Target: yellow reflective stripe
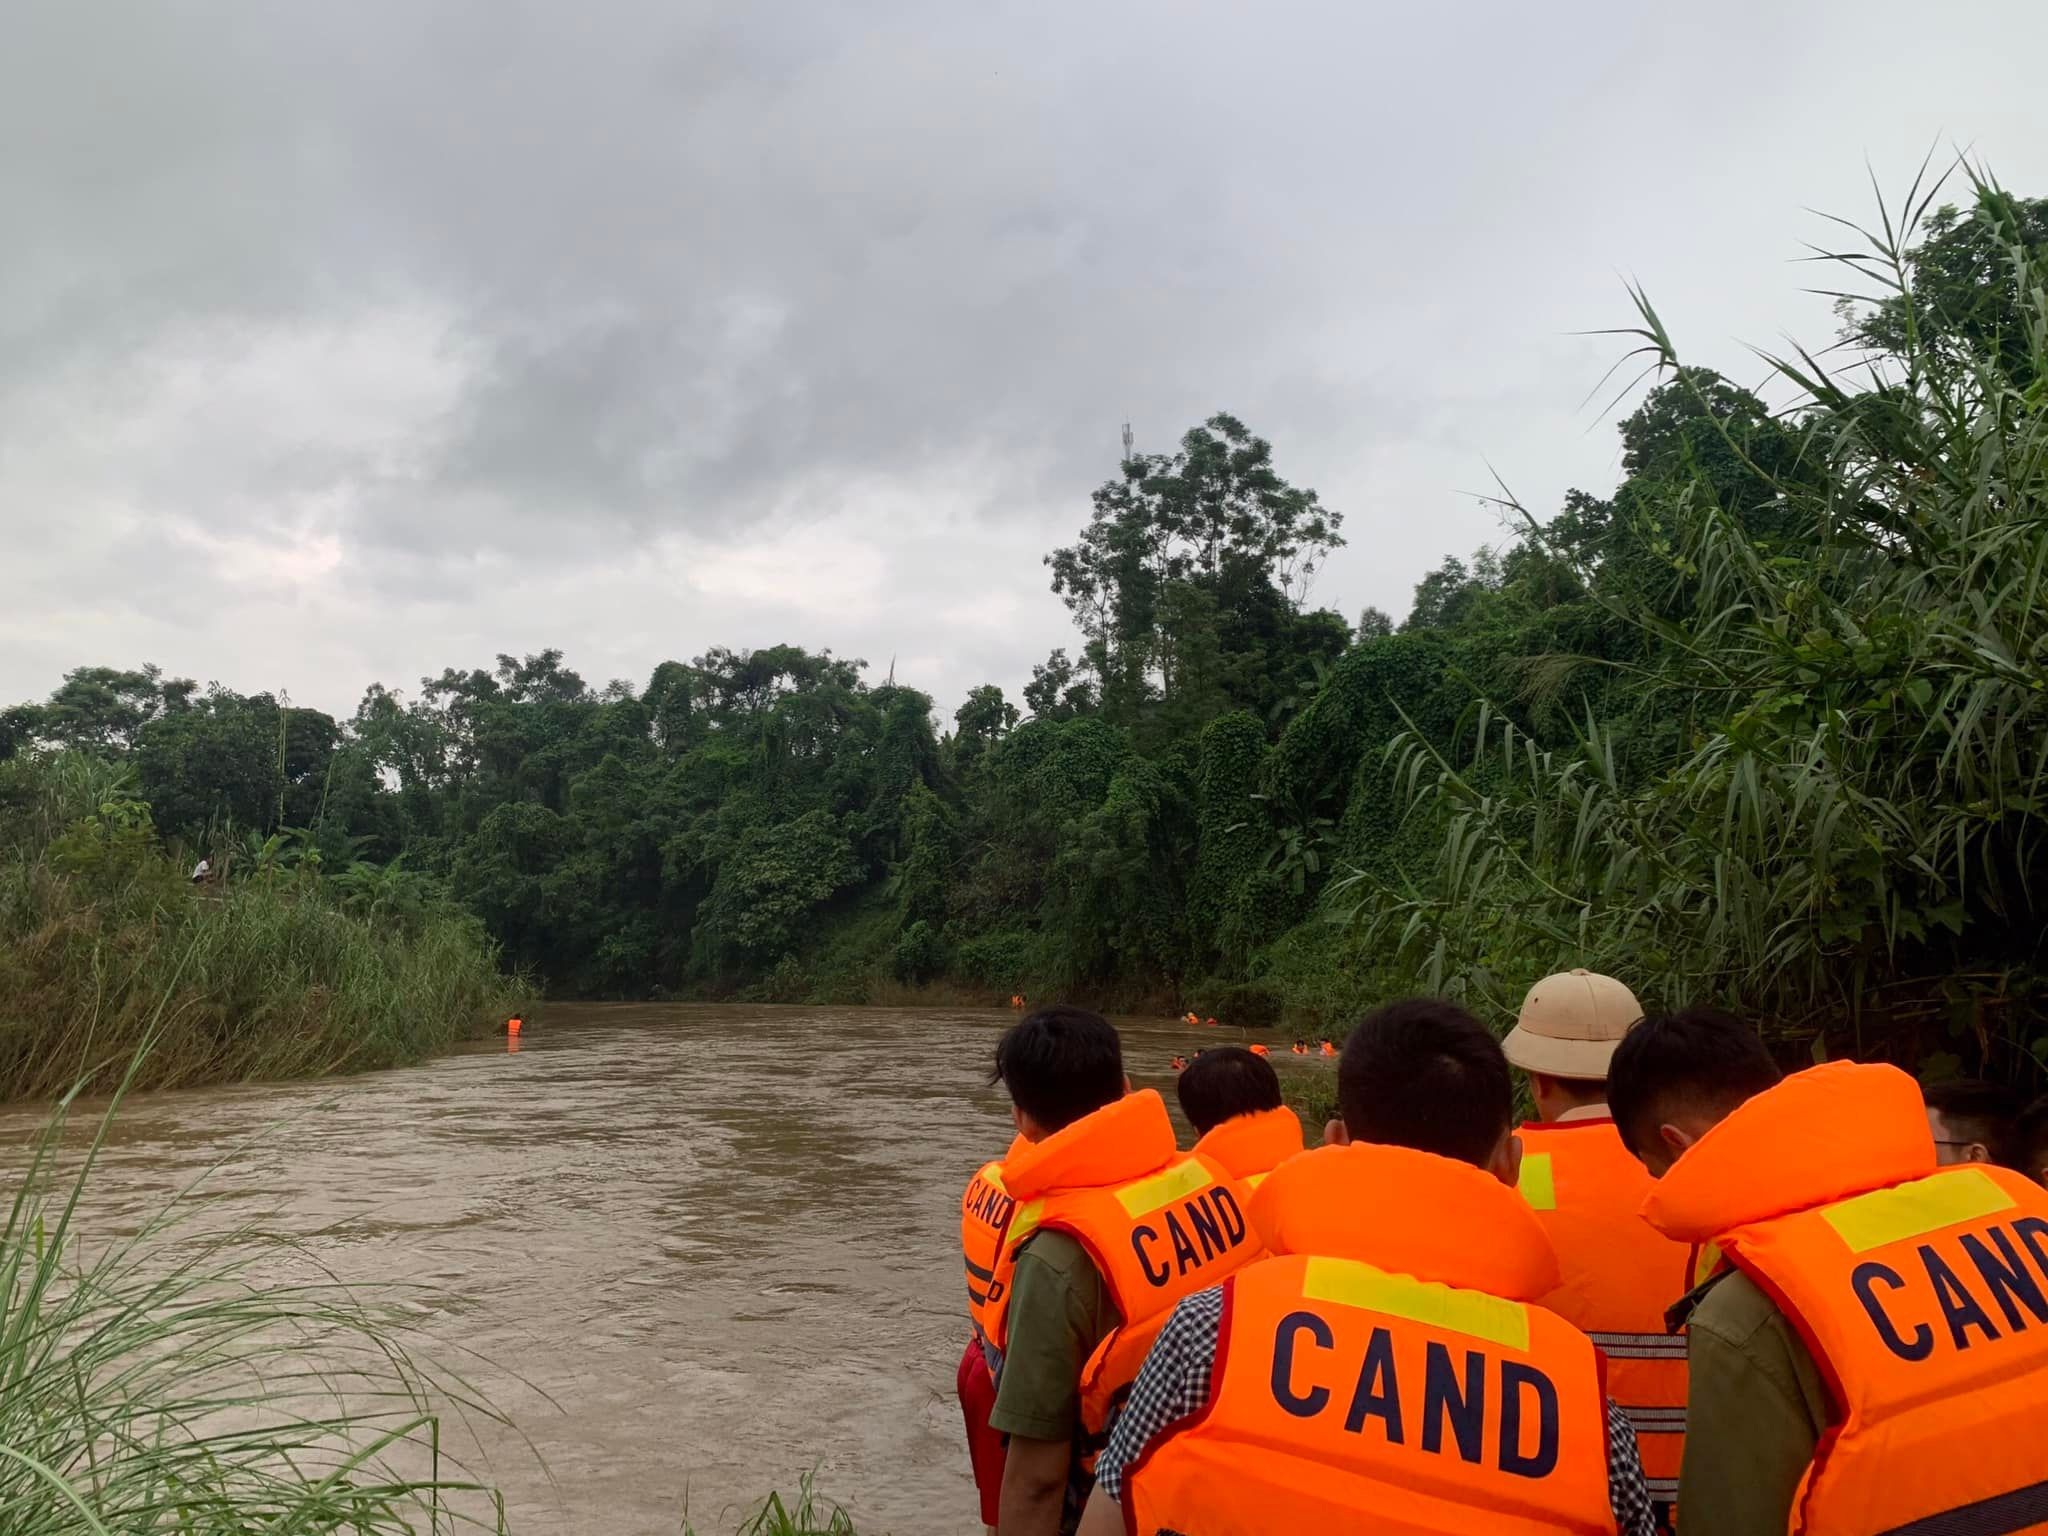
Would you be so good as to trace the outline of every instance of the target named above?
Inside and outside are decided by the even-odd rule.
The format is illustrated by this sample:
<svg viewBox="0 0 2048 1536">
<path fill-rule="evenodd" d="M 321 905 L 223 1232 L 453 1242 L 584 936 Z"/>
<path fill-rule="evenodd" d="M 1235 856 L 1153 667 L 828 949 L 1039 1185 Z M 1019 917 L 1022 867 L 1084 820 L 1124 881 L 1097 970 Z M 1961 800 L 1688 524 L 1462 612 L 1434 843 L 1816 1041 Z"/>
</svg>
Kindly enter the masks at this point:
<svg viewBox="0 0 2048 1536">
<path fill-rule="evenodd" d="M 1519 1179 L 1519 1191 L 1532 1209 L 1544 1211 L 1556 1210 L 1557 1206 L 1551 1153 L 1524 1154 Z"/>
<path fill-rule="evenodd" d="M 997 1191 L 1007 1195 L 1007 1190 L 1004 1184 L 1000 1164 L 992 1163 L 985 1166 L 980 1172 L 980 1177 Z"/>
<path fill-rule="evenodd" d="M 1044 1200 L 1037 1200 L 1019 1207 L 1014 1214 L 1005 1235 L 1005 1245 L 1013 1247 L 1034 1230 L 1043 1218 L 1045 1206 Z"/>
<path fill-rule="evenodd" d="M 1699 1247 L 1695 1259 L 1690 1288 L 1695 1288 L 1711 1278 L 1722 1261 L 1722 1252 L 1718 1244 L 1710 1240 Z"/>
<path fill-rule="evenodd" d="M 1983 1171 L 1976 1169 L 1952 1169 L 1903 1185 L 1858 1196 L 1823 1209 L 1820 1213 L 1852 1252 L 1860 1253 L 2013 1208 L 2017 1202 Z"/>
<path fill-rule="evenodd" d="M 1215 1182 L 1207 1168 L 1199 1161 L 1191 1159 L 1164 1172 L 1126 1185 L 1116 1191 L 1116 1196 L 1128 1215 L 1134 1218 L 1152 1213 Z"/>
<path fill-rule="evenodd" d="M 1301 1292 L 1305 1299 L 1344 1305 L 1407 1319 L 1525 1351 L 1529 1345 L 1530 1325 L 1527 1308 L 1508 1300 L 1387 1273 L 1357 1261 L 1322 1257 L 1307 1258 Z"/>
<path fill-rule="evenodd" d="M 1256 1189 L 1268 1176 L 1268 1172 L 1259 1172 L 1245 1176 L 1241 1181 L 1248 1189 Z"/>
</svg>

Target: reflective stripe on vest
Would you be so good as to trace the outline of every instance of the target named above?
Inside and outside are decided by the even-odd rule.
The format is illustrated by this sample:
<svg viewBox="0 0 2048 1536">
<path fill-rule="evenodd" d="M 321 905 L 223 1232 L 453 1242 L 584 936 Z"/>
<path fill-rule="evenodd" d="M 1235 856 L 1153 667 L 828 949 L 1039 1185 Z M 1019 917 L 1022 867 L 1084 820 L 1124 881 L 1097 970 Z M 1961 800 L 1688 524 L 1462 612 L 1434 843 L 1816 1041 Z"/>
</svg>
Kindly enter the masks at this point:
<svg viewBox="0 0 2048 1536">
<path fill-rule="evenodd" d="M 1120 1321 L 1100 1343 L 1082 1369 L 1079 1443 L 1083 1467 L 1092 1467 L 1158 1333 L 1179 1300 L 1219 1283 L 1262 1252 L 1245 1213 L 1247 1198 L 1241 1186 L 1216 1165 L 1194 1154 L 1178 1154 L 1164 1170 L 1111 1187 L 1064 1191 L 1018 1205 L 1004 1244 L 1005 1263 L 1013 1268 L 1017 1249 L 1035 1232 L 1058 1229 L 1074 1237 L 1089 1254 Z M 998 1333 L 994 1342 L 1005 1351 L 1008 1337 Z"/>
<path fill-rule="evenodd" d="M 1541 1303 L 1586 1333 L 1608 1359 L 1607 1389 L 1635 1426 L 1644 1472 L 1655 1500 L 1674 1498 L 1682 1460 L 1688 1383 L 1686 1340 L 1665 1330 L 1665 1311 L 1687 1291 L 1689 1246 L 1666 1237 L 1645 1223 L 1639 1211 L 1652 1183 L 1645 1169 L 1626 1149 L 1610 1119 L 1582 1120 L 1523 1125 L 1520 1189 L 1557 1253 L 1562 1281 Z"/>
<path fill-rule="evenodd" d="M 960 1236 L 970 1318 L 976 1333 L 986 1343 L 994 1339 L 999 1331 L 999 1315 L 1008 1307 L 1009 1265 L 1004 1261 L 1006 1232 L 1016 1206 L 1004 1187 L 1001 1163 L 993 1161 L 982 1166 L 969 1181 L 962 1196 Z"/>
<path fill-rule="evenodd" d="M 1374 1525 L 1415 1535 L 1612 1536 L 1604 1404 L 1596 1356 L 1585 1337 L 1544 1308 L 1386 1272 L 1355 1259 L 1288 1255 L 1257 1262 L 1228 1282 L 1218 1361 L 1207 1406 L 1197 1419 L 1159 1442 L 1125 1475 L 1130 1530 L 1200 1534 L 1360 1530 L 1369 1511 Z"/>
<path fill-rule="evenodd" d="M 2048 1489 L 2042 1482 L 2041 1425 L 2048 1420 L 2048 1191 L 2005 1169 L 1967 1165 L 1735 1228 L 1718 1239 L 1724 1254 L 1779 1304 L 1801 1333 L 1826 1379 L 1836 1418 L 1822 1439 L 1795 1506 L 1791 1531 L 1821 1536 L 1983 1536 L 2031 1530 L 2048 1520 Z"/>
</svg>

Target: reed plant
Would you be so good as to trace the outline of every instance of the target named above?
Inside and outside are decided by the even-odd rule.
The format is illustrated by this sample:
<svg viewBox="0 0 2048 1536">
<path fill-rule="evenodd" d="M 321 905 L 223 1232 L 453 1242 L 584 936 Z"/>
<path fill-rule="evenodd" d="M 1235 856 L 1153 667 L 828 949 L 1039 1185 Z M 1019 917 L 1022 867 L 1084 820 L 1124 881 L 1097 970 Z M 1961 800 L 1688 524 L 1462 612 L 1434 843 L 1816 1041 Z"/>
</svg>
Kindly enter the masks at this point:
<svg viewBox="0 0 2048 1536">
<path fill-rule="evenodd" d="M 504 1422 L 485 1402 L 409 1349 L 407 1314 L 386 1293 L 335 1283 L 292 1241 L 247 1228 L 206 1230 L 185 1198 L 173 1199 L 124 1237 L 89 1239 L 80 1218 L 114 1109 L 107 1109 L 75 1171 L 64 1173 L 62 1104 L 30 1149 L 0 1230 L 0 1530 L 11 1536 L 283 1536 L 367 1536 L 505 1529 L 502 1498 L 452 1463 L 443 1449 L 443 1425 L 459 1414 L 468 1434 Z"/>
<path fill-rule="evenodd" d="M 1770 485 L 1769 505 L 1743 514 L 1718 502 L 1706 475 L 1677 476 L 1643 516 L 1658 526 L 1676 601 L 1670 615 L 1620 614 L 1645 628 L 1645 658 L 1627 680 L 1636 707 L 1626 715 L 1585 713 L 1570 745 L 1539 740 L 1491 702 L 1475 707 L 1460 753 L 1413 729 L 1388 750 L 1408 813 L 1442 829 L 1434 866 L 1408 884 L 1355 872 L 1334 892 L 1340 912 L 1425 986 L 1510 1008 L 1530 979 L 1566 963 L 1613 970 L 1653 1004 L 1718 999 L 1769 1017 L 1813 1052 L 1880 1051 L 1919 1063 L 1961 1056 L 1998 1075 L 2037 1081 L 2048 1052 L 2040 974 L 2048 851 L 2048 260 L 2018 225 L 2018 204 L 1969 168 L 1983 269 L 1967 292 L 2002 295 L 2004 320 L 1990 331 L 1925 288 L 1909 233 L 1925 223 L 1939 187 L 1917 184 L 1903 206 L 1818 257 L 1842 275 L 1843 348 L 1771 357 L 1776 375 L 1800 396 L 1782 418 L 1801 443 L 1791 470 L 1748 461 L 1745 441 L 1725 432 L 1722 447 Z M 1651 367 L 1684 386 L 1692 380 L 1655 309 L 1639 295 L 1641 348 Z"/>
<path fill-rule="evenodd" d="M 500 970 L 497 953 L 475 918 L 440 900 L 397 912 L 350 900 L 348 890 L 310 868 L 264 867 L 234 880 L 197 887 L 155 835 L 146 806 L 129 797 L 117 771 L 73 753 L 51 759 L 0 764 L 0 1098 L 53 1096 L 76 1084 L 106 1092 L 138 1058 L 144 1088 L 382 1068 L 415 1061 L 518 1010 L 524 989 Z"/>
<path fill-rule="evenodd" d="M 795 1498 L 785 1501 L 779 1493 L 771 1492 L 742 1517 L 734 1536 L 859 1536 L 850 1513 L 838 1504 L 816 1492 L 814 1472 L 802 1475 Z M 682 1536 L 698 1536 L 696 1527 L 685 1518 Z"/>
</svg>

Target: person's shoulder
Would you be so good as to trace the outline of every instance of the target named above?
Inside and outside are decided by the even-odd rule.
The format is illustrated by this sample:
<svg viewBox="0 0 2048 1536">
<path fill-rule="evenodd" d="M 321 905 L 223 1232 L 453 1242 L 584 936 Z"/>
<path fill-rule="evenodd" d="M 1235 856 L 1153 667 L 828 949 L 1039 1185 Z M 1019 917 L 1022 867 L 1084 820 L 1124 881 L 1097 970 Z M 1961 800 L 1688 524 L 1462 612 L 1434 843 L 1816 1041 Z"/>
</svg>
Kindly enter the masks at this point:
<svg viewBox="0 0 2048 1536">
<path fill-rule="evenodd" d="M 1018 1264 L 1029 1262 L 1064 1276 L 1072 1276 L 1085 1272 L 1094 1273 L 1095 1266 L 1084 1245 L 1070 1233 L 1056 1229 L 1041 1229 L 1030 1236 L 1017 1251 Z"/>
<path fill-rule="evenodd" d="M 1745 1346 L 1761 1334 L 1790 1326 L 1778 1306 L 1751 1278 L 1737 1270 L 1720 1275 L 1704 1289 L 1689 1314 L 1688 1325 L 1691 1329 L 1707 1333 L 1738 1347 Z"/>
</svg>

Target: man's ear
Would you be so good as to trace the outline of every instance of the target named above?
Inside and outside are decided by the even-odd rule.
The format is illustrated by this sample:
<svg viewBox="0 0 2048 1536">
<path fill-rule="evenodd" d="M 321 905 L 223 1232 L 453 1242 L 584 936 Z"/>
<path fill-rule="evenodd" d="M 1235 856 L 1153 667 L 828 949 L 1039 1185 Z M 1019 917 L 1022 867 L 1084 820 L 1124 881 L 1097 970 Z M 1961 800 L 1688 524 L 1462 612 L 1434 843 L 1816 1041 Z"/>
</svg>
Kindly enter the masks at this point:
<svg viewBox="0 0 2048 1536">
<path fill-rule="evenodd" d="M 1123 1080 L 1123 1095 L 1128 1096 L 1133 1090 L 1133 1086 L 1130 1077 L 1126 1074 Z"/>
<path fill-rule="evenodd" d="M 1523 1154 L 1523 1148 L 1519 1135 L 1510 1131 L 1498 1146 L 1489 1164 L 1490 1170 L 1504 1183 L 1512 1187 L 1518 1187 Z"/>
<path fill-rule="evenodd" d="M 1341 1118 L 1332 1118 L 1326 1124 L 1324 1134 L 1324 1146 L 1342 1146 L 1349 1145 L 1351 1140 L 1348 1131 Z"/>
<path fill-rule="evenodd" d="M 1013 1103 L 1011 1107 L 1013 1126 L 1019 1135 L 1026 1135 L 1026 1118 L 1022 1110 Z"/>
<path fill-rule="evenodd" d="M 1674 1162 L 1696 1142 L 1698 1138 L 1677 1125 L 1666 1123 L 1658 1126 L 1658 1137 L 1669 1153 Z"/>
<path fill-rule="evenodd" d="M 1989 1163 L 1991 1159 L 1989 1150 L 1983 1143 L 1972 1143 L 1965 1149 L 1963 1161 L 1969 1163 Z"/>
</svg>

